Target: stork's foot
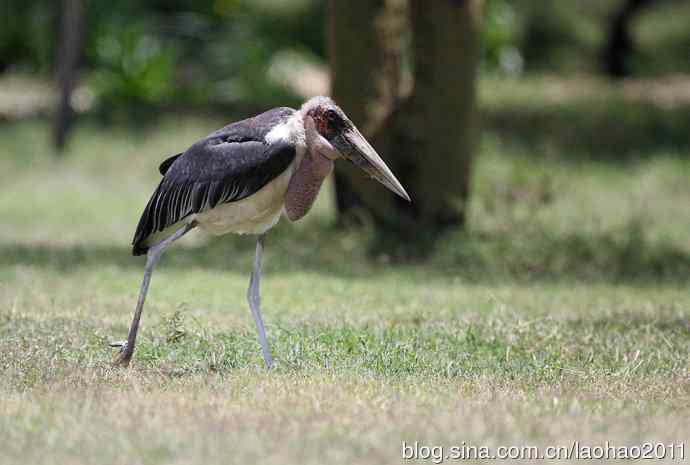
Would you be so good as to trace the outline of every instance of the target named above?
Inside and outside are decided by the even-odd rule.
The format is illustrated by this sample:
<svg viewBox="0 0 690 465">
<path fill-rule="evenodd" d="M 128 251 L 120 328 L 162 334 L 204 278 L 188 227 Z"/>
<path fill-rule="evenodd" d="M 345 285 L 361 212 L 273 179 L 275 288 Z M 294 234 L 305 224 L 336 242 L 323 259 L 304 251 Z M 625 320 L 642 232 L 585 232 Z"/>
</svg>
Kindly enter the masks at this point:
<svg viewBox="0 0 690 465">
<path fill-rule="evenodd" d="M 110 343 L 111 347 L 119 348 L 119 354 L 113 362 L 114 366 L 124 367 L 128 366 L 133 354 L 133 350 L 128 350 L 128 346 L 127 341 L 115 341 Z"/>
<path fill-rule="evenodd" d="M 275 366 L 271 356 L 270 353 L 264 353 L 264 361 L 266 370 L 271 371 L 274 367 Z"/>
</svg>

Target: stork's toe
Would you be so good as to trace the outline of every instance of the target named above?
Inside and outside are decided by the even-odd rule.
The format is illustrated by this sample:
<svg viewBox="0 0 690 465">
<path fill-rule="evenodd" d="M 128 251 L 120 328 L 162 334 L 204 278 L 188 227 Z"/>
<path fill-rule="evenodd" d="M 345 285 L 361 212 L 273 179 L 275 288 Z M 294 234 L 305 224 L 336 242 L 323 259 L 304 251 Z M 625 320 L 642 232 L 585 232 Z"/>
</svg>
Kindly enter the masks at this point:
<svg viewBox="0 0 690 465">
<path fill-rule="evenodd" d="M 108 344 L 112 347 L 119 348 L 119 353 L 113 363 L 114 366 L 124 367 L 128 366 L 134 351 L 128 350 L 128 346 L 127 341 L 115 341 Z"/>
</svg>

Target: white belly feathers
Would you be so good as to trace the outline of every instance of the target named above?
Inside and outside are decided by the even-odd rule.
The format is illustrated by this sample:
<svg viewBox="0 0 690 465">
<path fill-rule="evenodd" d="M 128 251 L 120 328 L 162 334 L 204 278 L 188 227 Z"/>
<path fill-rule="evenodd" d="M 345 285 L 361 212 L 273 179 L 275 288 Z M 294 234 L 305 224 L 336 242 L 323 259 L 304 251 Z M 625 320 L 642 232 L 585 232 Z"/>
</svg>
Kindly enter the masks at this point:
<svg viewBox="0 0 690 465">
<path fill-rule="evenodd" d="M 279 220 L 283 210 L 285 193 L 298 160 L 296 158 L 286 171 L 271 181 L 257 192 L 242 200 L 218 205 L 214 208 L 195 215 L 190 220 L 195 220 L 201 229 L 213 235 L 222 235 L 230 232 L 242 234 L 261 234 L 273 227 Z"/>
<path fill-rule="evenodd" d="M 185 224 L 196 221 L 199 228 L 213 235 L 222 235 L 231 232 L 241 234 L 261 234 L 267 231 L 277 224 L 283 211 L 285 194 L 289 181 L 299 160 L 295 159 L 288 169 L 257 192 L 242 200 L 228 203 L 222 203 L 211 209 L 200 213 L 191 215 L 168 227 L 151 235 L 146 239 L 145 244 L 149 246 L 157 243 L 171 235 Z"/>
</svg>

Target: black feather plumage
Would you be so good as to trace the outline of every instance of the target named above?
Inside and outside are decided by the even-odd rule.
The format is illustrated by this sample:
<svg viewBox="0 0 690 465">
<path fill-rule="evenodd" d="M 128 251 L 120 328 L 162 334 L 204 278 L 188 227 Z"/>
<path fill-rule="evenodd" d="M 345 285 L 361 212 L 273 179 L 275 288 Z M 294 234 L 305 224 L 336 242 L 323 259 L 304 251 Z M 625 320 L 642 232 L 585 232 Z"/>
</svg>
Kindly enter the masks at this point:
<svg viewBox="0 0 690 465">
<path fill-rule="evenodd" d="M 183 153 L 179 153 L 166 159 L 161 163 L 159 167 L 159 171 L 161 175 L 165 175 L 168 170 L 172 165 L 176 159 L 180 157 Z"/>
<path fill-rule="evenodd" d="M 225 126 L 196 143 L 183 153 L 165 160 L 159 169 L 164 176 L 145 208 L 139 221 L 133 240 L 133 255 L 139 255 L 147 253 L 148 245 L 144 243 L 149 236 L 174 224 L 193 214 L 212 209 L 218 204 L 241 200 L 255 193 L 287 169 L 296 155 L 295 146 L 287 142 L 267 144 L 265 140 L 266 134 L 275 126 L 286 120 L 295 111 L 288 108 L 277 108 L 254 117 Z"/>
</svg>

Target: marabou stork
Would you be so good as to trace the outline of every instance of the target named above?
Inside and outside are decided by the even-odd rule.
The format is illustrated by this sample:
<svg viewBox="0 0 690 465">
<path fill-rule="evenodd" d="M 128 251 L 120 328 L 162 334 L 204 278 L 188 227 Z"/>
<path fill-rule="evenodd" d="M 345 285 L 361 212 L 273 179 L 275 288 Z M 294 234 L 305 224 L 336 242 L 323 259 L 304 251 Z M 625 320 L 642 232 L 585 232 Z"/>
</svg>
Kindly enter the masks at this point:
<svg viewBox="0 0 690 465">
<path fill-rule="evenodd" d="M 258 235 L 255 257 L 247 297 L 256 325 L 266 367 L 271 368 L 273 364 L 260 311 L 260 283 L 261 259 L 266 232 L 276 224 L 283 212 L 291 222 L 301 219 L 310 209 L 324 180 L 332 171 L 335 160 L 342 158 L 351 162 L 395 193 L 409 201 L 409 196 L 391 171 L 342 110 L 328 97 L 313 97 L 298 110 L 287 108 L 276 108 L 250 118 L 227 125 L 195 143 L 184 152 L 166 159 L 158 168 L 163 177 L 144 210 L 133 238 L 133 255 L 147 255 L 142 285 L 127 340 L 111 343 L 121 349 L 116 364 L 128 366 L 134 350 L 141 315 L 153 269 L 161 255 L 172 243 L 197 226 L 214 235 L 233 233 Z"/>
</svg>

